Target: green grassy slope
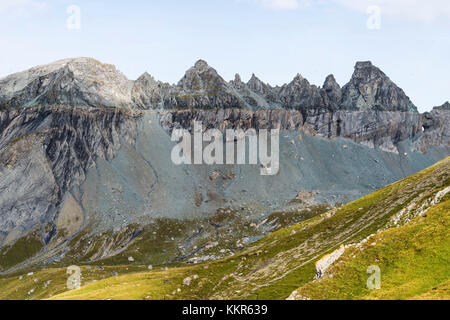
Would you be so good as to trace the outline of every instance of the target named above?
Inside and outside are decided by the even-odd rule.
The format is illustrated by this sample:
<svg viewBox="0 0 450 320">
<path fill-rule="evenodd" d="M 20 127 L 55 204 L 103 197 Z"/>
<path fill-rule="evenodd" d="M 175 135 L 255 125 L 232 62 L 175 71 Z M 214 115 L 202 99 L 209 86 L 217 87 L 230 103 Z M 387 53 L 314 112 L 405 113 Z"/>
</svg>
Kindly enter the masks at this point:
<svg viewBox="0 0 450 320">
<path fill-rule="evenodd" d="M 180 266 L 162 270 L 144 271 L 126 270 L 127 266 L 121 267 L 120 275 L 89 283 L 96 275 L 88 275 L 88 279 L 83 279 L 84 286 L 80 289 L 61 293 L 52 299 L 252 299 L 285 299 L 296 289 L 313 291 L 315 272 L 315 262 L 328 253 L 332 252 L 344 244 L 358 243 L 380 230 L 395 226 L 392 221 L 393 217 L 402 213 L 405 207 L 413 208 L 426 207 L 439 191 L 450 185 L 450 157 L 429 168 L 410 177 L 379 190 L 354 202 L 288 228 L 282 229 L 256 242 L 249 247 L 228 258 L 200 265 Z M 431 222 L 446 220 L 424 218 L 425 226 L 415 228 L 420 239 L 409 242 L 395 241 L 366 257 L 363 253 L 354 260 L 361 259 L 359 272 L 373 263 L 372 258 L 389 261 L 388 253 L 395 250 L 388 245 L 395 245 L 401 248 L 403 243 L 408 246 L 402 263 L 397 266 L 394 261 L 389 264 L 385 277 L 396 273 L 400 275 L 404 273 L 401 269 L 411 259 L 411 263 L 419 265 L 431 257 L 438 257 L 433 260 L 434 268 L 410 268 L 410 274 L 428 284 L 410 284 L 409 295 L 400 295 L 386 291 L 384 295 L 364 292 L 365 279 L 358 274 L 349 290 L 358 287 L 357 293 L 348 293 L 343 286 L 329 290 L 342 299 L 341 289 L 346 293 L 345 298 L 362 298 L 369 294 L 368 298 L 405 298 L 436 294 L 428 291 L 439 285 L 437 291 L 446 293 L 449 285 L 444 282 L 450 278 L 442 269 L 447 265 L 445 260 L 448 255 L 445 237 L 448 225 L 444 223 L 442 229 Z M 0 281 L 0 298 L 6 299 L 13 291 L 21 298 L 45 298 L 63 291 L 62 286 L 58 290 L 44 289 L 39 296 L 27 295 L 34 282 L 18 288 L 17 275 Z M 412 218 L 409 210 L 398 219 L 397 227 L 390 229 L 386 232 L 404 228 L 413 228 L 416 220 L 401 227 Z M 448 212 L 447 199 L 434 209 L 445 216 Z M 414 256 L 415 249 L 413 243 L 422 244 L 423 258 Z M 59 269 L 55 271 L 55 277 L 65 279 L 66 275 Z M 35 273 L 36 283 L 41 283 L 40 277 L 45 271 Z M 189 286 L 181 284 L 188 277 L 193 278 Z M 436 236 L 429 244 L 426 236 L 432 233 Z M 392 285 L 397 288 L 402 280 L 400 276 Z M 420 228 L 432 228 L 422 233 Z M 364 280 L 361 289 L 358 281 Z M 331 294 L 325 298 L 337 298 Z M 404 234 L 412 231 L 407 229 Z M 423 277 L 426 273 L 430 278 Z"/>
<path fill-rule="evenodd" d="M 334 264 L 322 279 L 306 284 L 297 290 L 299 297 L 313 299 L 443 299 L 450 299 L 449 285 L 450 273 L 450 197 L 448 193 L 443 202 L 434 206 L 422 216 L 416 218 L 404 226 L 389 229 L 374 236 L 361 247 L 349 248 L 345 254 Z M 366 271 L 369 265 L 376 265 L 380 268 L 381 274 L 380 290 L 369 290 L 366 286 L 366 282 L 369 275 Z"/>
</svg>

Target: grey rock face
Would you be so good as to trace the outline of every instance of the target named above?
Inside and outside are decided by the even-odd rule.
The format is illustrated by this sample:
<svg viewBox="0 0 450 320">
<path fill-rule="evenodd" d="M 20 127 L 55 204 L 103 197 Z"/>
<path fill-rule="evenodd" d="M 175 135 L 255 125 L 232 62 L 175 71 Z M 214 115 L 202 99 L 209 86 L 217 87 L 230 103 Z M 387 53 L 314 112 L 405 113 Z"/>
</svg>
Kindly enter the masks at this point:
<svg viewBox="0 0 450 320">
<path fill-rule="evenodd" d="M 417 151 L 424 152 L 431 146 L 450 146 L 450 110 L 445 108 L 445 103 L 443 108 L 437 108 L 433 109 L 430 113 L 425 113 L 421 115 L 422 121 L 422 128 L 423 134 L 420 140 L 416 144 Z"/>
<path fill-rule="evenodd" d="M 357 62 L 354 73 L 349 83 L 342 88 L 343 96 L 341 104 L 343 109 L 364 111 L 368 110 L 389 111 L 417 112 L 417 109 L 406 95 L 403 90 L 398 87 L 378 68 L 372 65 L 370 61 L 365 62 Z"/>
<path fill-rule="evenodd" d="M 101 109 L 57 107 L 34 107 L 25 109 L 0 112 L 0 230 L 7 233 L 17 229 L 19 235 L 21 230 L 28 230 L 38 223 L 53 222 L 66 192 L 85 180 L 87 169 L 92 166 L 97 158 L 112 159 L 123 141 L 133 143 L 137 133 L 134 113 L 118 109 L 109 111 Z"/>
<path fill-rule="evenodd" d="M 271 109 L 271 103 L 275 101 L 274 95 L 270 86 L 263 83 L 253 75 L 249 82 L 247 84 L 243 83 L 239 75 L 240 74 L 236 74 L 235 79 L 229 82 L 231 86 L 245 103 L 247 109 Z"/>
<path fill-rule="evenodd" d="M 193 121 L 200 121 L 205 128 L 216 128 L 223 131 L 226 129 L 241 129 L 246 130 L 252 128 L 257 130 L 262 129 L 272 129 L 299 130 L 303 124 L 303 119 L 302 115 L 299 111 L 291 110 L 255 110 L 257 111 L 238 109 L 223 109 L 211 111 L 178 111 L 176 112 L 168 111 L 162 114 L 161 120 L 161 124 L 164 129 L 170 132 L 175 128 L 184 128 L 190 131 L 193 131 Z"/>
<path fill-rule="evenodd" d="M 250 80 L 248 81 L 247 86 L 251 91 L 257 94 L 263 98 L 269 103 L 279 103 L 280 101 L 277 89 L 272 87 L 269 85 L 263 82 L 253 74 Z"/>
</svg>

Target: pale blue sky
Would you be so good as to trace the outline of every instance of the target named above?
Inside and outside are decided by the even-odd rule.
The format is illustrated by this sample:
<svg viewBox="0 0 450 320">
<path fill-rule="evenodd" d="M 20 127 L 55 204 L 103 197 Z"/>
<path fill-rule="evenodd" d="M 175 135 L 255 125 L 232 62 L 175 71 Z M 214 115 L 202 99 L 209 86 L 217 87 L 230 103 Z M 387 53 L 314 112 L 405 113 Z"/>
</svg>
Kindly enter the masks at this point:
<svg viewBox="0 0 450 320">
<path fill-rule="evenodd" d="M 312 83 L 320 86 L 328 74 L 333 73 L 340 84 L 344 85 L 350 78 L 357 60 L 370 60 L 381 69 L 408 94 L 422 112 L 450 100 L 450 0 L 419 1 L 415 0 L 192 0 L 115 1 L 97 0 L 0 0 L 0 76 L 64 58 L 86 56 L 116 65 L 128 78 L 135 79 L 146 70 L 161 81 L 176 83 L 196 60 L 203 58 L 227 80 L 233 79 L 237 71 L 246 82 L 253 72 L 264 81 L 274 85 L 290 81 L 299 72 Z M 69 30 L 66 25 L 69 15 L 66 10 L 72 4 L 81 8 L 81 30 Z M 375 5 L 381 9 L 381 30 L 369 30 L 367 8 Z"/>
</svg>

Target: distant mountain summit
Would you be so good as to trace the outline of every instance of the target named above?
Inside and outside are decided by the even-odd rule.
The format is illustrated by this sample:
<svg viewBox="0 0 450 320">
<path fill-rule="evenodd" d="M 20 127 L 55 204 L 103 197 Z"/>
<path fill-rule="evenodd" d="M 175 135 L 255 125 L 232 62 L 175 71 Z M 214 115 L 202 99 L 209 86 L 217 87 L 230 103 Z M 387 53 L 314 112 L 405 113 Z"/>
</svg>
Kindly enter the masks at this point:
<svg viewBox="0 0 450 320">
<path fill-rule="evenodd" d="M 26 71 L 14 74 L 0 80 L 0 106 L 7 107 L 25 107 L 39 105 L 59 105 L 105 107 L 131 107 L 131 89 L 134 83 L 129 80 L 119 71 L 113 65 L 103 64 L 91 58 L 78 58 L 61 60 L 47 65 L 34 67 Z"/>
<path fill-rule="evenodd" d="M 145 73 L 135 81 L 129 80 L 112 65 L 104 64 L 89 58 L 77 58 L 58 61 L 47 65 L 35 67 L 26 71 L 14 74 L 0 80 L 0 108 L 16 108 L 40 105 L 57 105 L 103 107 L 122 107 L 132 109 L 154 109 L 191 108 L 208 109 L 215 108 L 274 109 L 294 109 L 310 114 L 326 111 L 351 110 L 358 111 L 390 111 L 417 112 L 417 108 L 406 95 L 402 89 L 397 86 L 379 69 L 370 62 L 358 62 L 350 82 L 341 88 L 332 75 L 328 76 L 322 88 L 315 86 L 299 74 L 290 82 L 279 87 L 273 87 L 262 81 L 253 74 L 248 83 L 243 83 L 239 75 L 233 81 L 227 82 L 204 60 L 197 61 L 193 67 L 188 70 L 178 84 L 172 85 L 155 80 L 150 74 Z"/>
</svg>

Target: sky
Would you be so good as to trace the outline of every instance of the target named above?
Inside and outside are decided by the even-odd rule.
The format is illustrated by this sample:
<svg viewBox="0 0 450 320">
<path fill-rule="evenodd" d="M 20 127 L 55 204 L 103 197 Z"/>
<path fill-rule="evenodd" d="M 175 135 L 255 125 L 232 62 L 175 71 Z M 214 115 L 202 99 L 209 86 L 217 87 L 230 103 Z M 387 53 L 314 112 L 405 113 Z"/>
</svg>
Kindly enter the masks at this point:
<svg viewBox="0 0 450 320">
<path fill-rule="evenodd" d="M 328 74 L 334 74 L 341 87 L 349 81 L 356 61 L 370 60 L 404 90 L 422 112 L 450 100 L 450 1 L 446 0 L 195 0 L 106 1 L 102 0 L 0 0 L 0 77 L 68 57 L 91 57 L 106 63 L 113 64 L 130 79 L 135 79 L 146 71 L 162 82 L 176 83 L 198 59 L 204 59 L 227 80 L 232 80 L 237 72 L 245 82 L 255 73 L 262 81 L 275 85 L 290 82 L 298 72 L 312 83 L 321 86 Z"/>
</svg>

